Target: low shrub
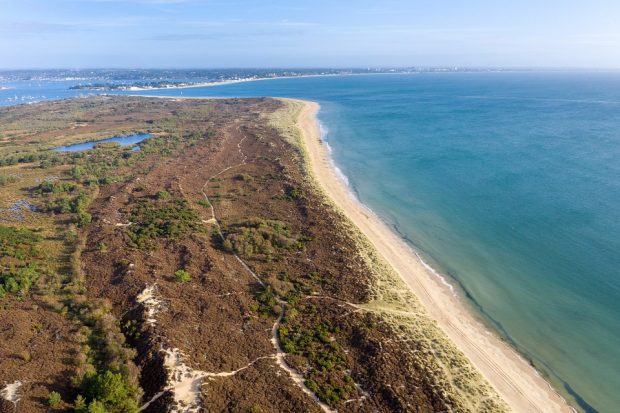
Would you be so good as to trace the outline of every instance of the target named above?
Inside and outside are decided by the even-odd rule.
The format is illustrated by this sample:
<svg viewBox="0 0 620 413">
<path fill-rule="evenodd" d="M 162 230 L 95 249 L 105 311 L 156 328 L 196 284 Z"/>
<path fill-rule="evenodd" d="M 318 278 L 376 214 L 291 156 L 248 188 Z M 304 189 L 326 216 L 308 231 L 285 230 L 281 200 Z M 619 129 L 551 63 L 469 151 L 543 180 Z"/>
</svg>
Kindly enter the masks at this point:
<svg viewBox="0 0 620 413">
<path fill-rule="evenodd" d="M 241 173 L 243 174 L 239 174 L 235 175 L 233 179 L 237 181 L 243 181 L 248 182 L 252 180 L 252 178 L 250 175 Z"/>
<path fill-rule="evenodd" d="M 210 208 L 211 206 L 210 202 L 208 200 L 204 199 L 205 200 L 199 200 L 197 203 L 202 206 L 206 208 Z"/>
<path fill-rule="evenodd" d="M 35 192 L 40 193 L 67 193 L 75 191 L 77 187 L 77 184 L 73 182 L 63 182 L 57 181 L 53 182 L 48 180 L 42 182 L 36 187 Z"/>
<path fill-rule="evenodd" d="M 170 198 L 170 193 L 164 190 L 157 192 L 156 197 L 156 199 L 160 200 L 164 200 Z"/>
<path fill-rule="evenodd" d="M 284 223 L 280 221 L 270 220 L 264 220 L 256 218 L 237 223 L 226 227 L 224 230 L 225 239 L 222 245 L 225 250 L 249 257 L 256 255 L 261 255 L 265 258 L 273 256 L 278 249 L 290 250 L 303 248 L 303 244 L 298 237 L 292 235 L 289 227 Z"/>
<path fill-rule="evenodd" d="M 35 284 L 41 274 L 38 244 L 41 240 L 41 237 L 30 230 L 4 226 L 0 226 L 0 298 L 5 296 L 7 293 L 14 294 L 25 294 Z"/>
<path fill-rule="evenodd" d="M 55 407 L 59 406 L 62 401 L 61 395 L 57 392 L 53 391 L 49 393 L 47 402 L 50 407 Z"/>
<path fill-rule="evenodd" d="M 346 355 L 340 345 L 332 339 L 332 334 L 336 333 L 338 329 L 325 322 L 317 323 L 313 328 L 307 328 L 300 326 L 279 326 L 278 335 L 282 348 L 285 352 L 306 358 L 311 368 L 308 371 L 305 382 L 306 386 L 318 396 L 320 400 L 333 407 L 340 401 L 350 398 L 356 393 L 355 385 L 347 372 Z"/>
<path fill-rule="evenodd" d="M 202 229 L 198 216 L 194 210 L 192 210 L 184 199 L 171 199 L 164 202 L 160 201 L 154 201 L 150 199 L 142 199 L 134 206 L 129 215 L 129 219 L 133 224 L 127 228 L 127 234 L 130 240 L 130 244 L 135 247 L 141 249 L 148 249 L 152 246 L 151 241 L 157 238 L 179 238 L 191 231 L 197 231 Z"/>
<path fill-rule="evenodd" d="M 278 303 L 275 292 L 271 286 L 267 286 L 264 290 L 259 293 L 256 298 L 259 304 L 257 311 L 264 315 L 277 315 L 276 306 L 277 308 Z"/>
<path fill-rule="evenodd" d="M 12 175 L 8 175 L 0 174 L 0 186 L 4 186 L 9 184 L 14 183 L 18 181 L 18 179 L 17 177 Z"/>
<path fill-rule="evenodd" d="M 287 197 L 292 200 L 296 200 L 301 198 L 303 195 L 303 193 L 301 189 L 297 187 L 293 188 L 290 188 L 287 192 Z"/>
<path fill-rule="evenodd" d="M 113 372 L 107 370 L 102 373 L 96 374 L 86 375 L 81 384 L 82 398 L 81 396 L 80 408 L 75 408 L 76 413 L 91 413 L 96 412 L 121 413 L 137 413 L 139 409 L 136 399 L 135 389 L 131 387 L 122 374 Z"/>
<path fill-rule="evenodd" d="M 190 281 L 191 277 L 189 273 L 185 270 L 184 269 L 180 269 L 176 271 L 174 275 L 177 282 L 182 283 L 184 283 Z"/>
</svg>

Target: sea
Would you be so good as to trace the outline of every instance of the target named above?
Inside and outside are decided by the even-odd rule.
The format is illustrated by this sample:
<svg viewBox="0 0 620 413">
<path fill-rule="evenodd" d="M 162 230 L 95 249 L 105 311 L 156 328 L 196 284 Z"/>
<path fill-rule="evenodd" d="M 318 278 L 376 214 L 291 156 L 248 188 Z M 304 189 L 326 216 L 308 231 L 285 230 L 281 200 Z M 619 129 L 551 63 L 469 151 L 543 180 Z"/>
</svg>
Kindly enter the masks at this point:
<svg viewBox="0 0 620 413">
<path fill-rule="evenodd" d="M 145 95 L 230 97 L 275 96 L 308 99 L 321 103 L 319 117 L 336 166 L 345 177 L 353 196 L 370 208 L 418 251 L 422 258 L 453 284 L 473 310 L 526 358 L 581 412 L 619 412 L 620 408 L 620 72 L 494 72 L 490 71 L 309 77 L 264 80 L 210 87 L 145 91 Z M 13 80 L 3 83 L 0 76 L 0 85 L 10 89 L 0 91 L 0 106 L 81 95 L 86 91 L 68 89 L 76 79 Z"/>
</svg>

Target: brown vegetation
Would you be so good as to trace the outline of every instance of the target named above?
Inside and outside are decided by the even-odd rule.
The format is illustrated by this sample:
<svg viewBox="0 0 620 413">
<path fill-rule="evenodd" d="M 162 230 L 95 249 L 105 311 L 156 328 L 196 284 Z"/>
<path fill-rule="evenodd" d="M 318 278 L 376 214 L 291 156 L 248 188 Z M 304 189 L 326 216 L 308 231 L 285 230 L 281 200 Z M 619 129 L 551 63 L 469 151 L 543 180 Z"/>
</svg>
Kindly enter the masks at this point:
<svg viewBox="0 0 620 413">
<path fill-rule="evenodd" d="M 60 285 L 51 290 L 50 309 L 34 308 L 42 297 L 0 299 L 0 321 L 13 322 L 13 329 L 1 331 L 0 350 L 14 362 L 0 361 L 0 382 L 36 378 L 45 386 L 24 388 L 21 404 L 33 411 L 45 411 L 55 390 L 61 397 L 58 408 L 103 404 L 108 411 L 130 412 L 150 401 L 146 411 L 162 411 L 174 403 L 175 389 L 170 389 L 164 349 L 179 349 L 182 363 L 202 378 L 197 402 L 207 411 L 320 411 L 319 405 L 278 364 L 271 331 L 275 329 L 287 363 L 302 375 L 306 386 L 325 404 L 342 411 L 432 411 L 465 410 L 450 393 L 450 383 L 438 373 L 431 374 L 430 353 L 420 353 L 415 339 L 395 344 L 400 332 L 379 316 L 359 309 L 373 298 L 375 274 L 341 216 L 327 205 L 308 180 L 302 166 L 300 151 L 271 126 L 264 116 L 282 108 L 283 103 L 271 99 L 185 100 L 95 97 L 0 110 L 1 131 L 9 143 L 0 149 L 0 156 L 11 169 L 17 164 L 39 171 L 40 181 L 21 192 L 42 208 L 40 213 L 65 247 L 50 259 L 64 262 Z M 56 145 L 130 132 L 147 132 L 155 134 L 136 153 L 116 146 L 101 146 L 82 154 L 51 154 L 45 150 Z M 59 338 L 46 349 L 36 344 L 58 331 Z M 35 333 L 31 325 L 44 319 L 43 328 Z M 59 361 L 59 354 L 71 354 L 71 363 Z M 148 289 L 149 299 L 139 298 Z"/>
</svg>

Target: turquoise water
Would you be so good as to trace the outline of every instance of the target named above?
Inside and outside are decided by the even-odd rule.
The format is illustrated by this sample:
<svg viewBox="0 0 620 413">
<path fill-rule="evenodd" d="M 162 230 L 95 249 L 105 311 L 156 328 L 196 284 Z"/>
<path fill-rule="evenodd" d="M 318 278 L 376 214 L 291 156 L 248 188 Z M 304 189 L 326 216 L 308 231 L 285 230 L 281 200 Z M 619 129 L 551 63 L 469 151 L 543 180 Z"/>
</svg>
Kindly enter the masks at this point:
<svg viewBox="0 0 620 413">
<path fill-rule="evenodd" d="M 182 96 L 286 96 L 315 100 L 323 105 L 319 117 L 328 130 L 327 138 L 338 166 L 347 176 L 354 193 L 422 253 L 428 262 L 459 284 L 472 306 L 546 374 L 555 386 L 584 411 L 617 412 L 620 405 L 620 181 L 620 73 L 429 73 L 414 75 L 384 75 L 270 80 L 206 88 L 154 91 L 147 94 Z M 73 96 L 64 83 L 45 83 L 39 88 L 16 82 L 11 90 L 0 93 L 0 105 L 30 99 Z"/>
<path fill-rule="evenodd" d="M 63 152 L 77 152 L 92 149 L 98 144 L 101 143 L 115 142 L 120 144 L 122 146 L 133 145 L 143 141 L 151 137 L 151 134 L 132 134 L 134 135 L 119 136 L 93 141 L 58 147 L 53 149 L 54 151 Z M 137 146 L 132 149 L 135 150 L 140 150 Z"/>
<path fill-rule="evenodd" d="M 412 243 L 437 268 L 457 281 L 475 308 L 484 313 L 500 332 L 531 359 L 574 404 L 587 411 L 616 412 L 620 403 L 620 248 L 620 74 L 554 73 L 454 73 L 446 74 L 391 75 L 273 80 L 209 88 L 166 91 L 161 95 L 208 96 L 288 96 L 316 100 L 323 106 L 319 117 L 329 131 L 327 138 L 338 166 L 345 173 L 356 195 Z"/>
</svg>

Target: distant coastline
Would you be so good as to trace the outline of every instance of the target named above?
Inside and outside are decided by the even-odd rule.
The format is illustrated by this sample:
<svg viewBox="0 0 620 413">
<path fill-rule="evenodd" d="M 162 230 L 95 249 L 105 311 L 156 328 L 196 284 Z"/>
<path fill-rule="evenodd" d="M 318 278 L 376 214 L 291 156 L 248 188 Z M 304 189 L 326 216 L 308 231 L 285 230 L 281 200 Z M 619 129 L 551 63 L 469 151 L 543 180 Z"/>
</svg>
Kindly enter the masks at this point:
<svg viewBox="0 0 620 413">
<path fill-rule="evenodd" d="M 180 82 L 170 81 L 152 82 L 146 83 L 142 82 L 128 83 L 127 84 L 110 82 L 106 83 L 82 84 L 69 87 L 69 90 L 109 91 L 141 91 L 156 90 L 177 89 L 196 88 L 216 86 L 256 81 L 295 78 L 322 77 L 335 76 L 369 75 L 374 74 L 405 74 L 406 72 L 383 72 L 379 73 L 326 73 L 306 74 L 284 75 L 265 76 L 263 77 L 253 76 L 242 78 L 225 79 L 202 82 Z"/>
<path fill-rule="evenodd" d="M 410 75 L 426 73 L 484 72 L 504 72 L 508 70 L 500 69 L 470 69 L 448 68 L 404 68 L 400 69 L 349 69 L 290 71 L 277 71 L 264 74 L 259 71 L 255 74 L 240 76 L 235 73 L 231 73 L 230 77 L 222 76 L 216 79 L 203 81 L 167 80 L 148 82 L 141 81 L 127 82 L 116 82 L 112 81 L 80 84 L 69 87 L 69 90 L 108 91 L 139 91 L 196 88 L 216 86 L 256 81 L 296 78 L 324 77 L 341 76 L 386 75 Z"/>
</svg>

